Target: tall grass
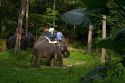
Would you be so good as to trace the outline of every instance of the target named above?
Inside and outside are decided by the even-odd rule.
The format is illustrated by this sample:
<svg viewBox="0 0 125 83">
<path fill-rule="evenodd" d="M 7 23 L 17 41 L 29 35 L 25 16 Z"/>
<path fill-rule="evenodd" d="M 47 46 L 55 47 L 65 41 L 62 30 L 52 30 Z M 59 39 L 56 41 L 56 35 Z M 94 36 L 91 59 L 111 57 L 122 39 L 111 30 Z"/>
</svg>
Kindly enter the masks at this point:
<svg viewBox="0 0 125 83">
<path fill-rule="evenodd" d="M 41 65 L 39 68 L 35 68 L 31 66 L 33 65 L 30 63 L 32 54 L 32 50 L 22 51 L 16 54 L 12 52 L 14 51 L 12 50 L 5 51 L 0 53 L 0 83 L 78 83 L 78 80 L 86 74 L 87 74 L 87 72 L 94 68 L 95 64 L 99 62 L 99 57 L 95 55 L 91 55 L 86 53 L 85 51 L 77 49 L 72 49 L 71 52 L 71 56 L 68 58 L 64 58 L 64 65 L 68 66 L 66 67 L 60 67 L 54 66 L 56 67 L 49 67 L 45 65 L 47 64 L 41 63 Z M 107 81 L 108 79 L 105 81 L 99 81 L 97 79 L 95 83 L 103 83 Z M 121 79 L 114 79 L 117 81 L 117 80 L 119 81 Z M 118 82 L 113 82 L 113 83 L 117 83 Z"/>
</svg>

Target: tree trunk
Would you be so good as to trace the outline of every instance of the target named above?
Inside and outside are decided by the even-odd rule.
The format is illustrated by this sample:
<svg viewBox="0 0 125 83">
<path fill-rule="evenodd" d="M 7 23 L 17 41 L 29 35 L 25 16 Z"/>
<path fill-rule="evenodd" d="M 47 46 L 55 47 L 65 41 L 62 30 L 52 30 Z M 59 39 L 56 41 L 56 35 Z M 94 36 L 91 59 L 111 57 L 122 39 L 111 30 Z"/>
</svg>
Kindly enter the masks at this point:
<svg viewBox="0 0 125 83">
<path fill-rule="evenodd" d="M 25 32 L 26 36 L 28 32 L 28 18 L 29 6 L 29 0 L 26 0 L 26 25 Z"/>
<path fill-rule="evenodd" d="M 0 15 L 1 13 L 0 20 L 0 34 L 1 36 L 5 34 L 4 33 L 6 26 L 5 27 L 4 23 L 3 10 L 2 4 L 2 0 L 0 0 L 0 12 L 1 10 Z"/>
<path fill-rule="evenodd" d="M 106 20 L 105 22 L 106 18 L 106 15 L 103 15 L 102 26 L 102 38 L 106 38 Z M 102 48 L 101 55 L 101 63 L 105 63 L 106 51 L 106 49 Z"/>
<path fill-rule="evenodd" d="M 0 0 L 0 6 L 1 8 L 2 1 L 3 0 Z"/>
<path fill-rule="evenodd" d="M 3 24 L 3 20 L 1 16 L 0 17 L 0 35 L 2 35 L 3 31 L 3 26 L 4 28 Z"/>
<path fill-rule="evenodd" d="M 89 25 L 88 38 L 88 49 L 87 50 L 89 54 L 91 52 L 92 44 L 92 38 L 93 28 L 93 24 L 92 26 L 91 21 Z"/>
<path fill-rule="evenodd" d="M 18 23 L 16 33 L 16 38 L 15 51 L 16 52 L 20 50 L 21 39 L 23 31 L 22 24 L 23 24 L 23 20 L 25 13 L 25 0 L 21 0 L 21 11 L 18 18 Z"/>
<path fill-rule="evenodd" d="M 55 12 L 55 0 L 53 0 L 53 9 Z M 53 25 L 55 28 L 55 20 L 53 18 Z"/>
<path fill-rule="evenodd" d="M 0 16 L 0 32 L 3 32 L 2 31 L 2 16 Z M 2 1 L 0 0 L 0 10 L 2 10 L 1 5 L 2 7 L 1 3 L 2 5 Z M 0 12 L 1 14 L 2 12 L 3 11 Z M 2 33 L 0 33 L 0 34 L 1 34 Z"/>
</svg>

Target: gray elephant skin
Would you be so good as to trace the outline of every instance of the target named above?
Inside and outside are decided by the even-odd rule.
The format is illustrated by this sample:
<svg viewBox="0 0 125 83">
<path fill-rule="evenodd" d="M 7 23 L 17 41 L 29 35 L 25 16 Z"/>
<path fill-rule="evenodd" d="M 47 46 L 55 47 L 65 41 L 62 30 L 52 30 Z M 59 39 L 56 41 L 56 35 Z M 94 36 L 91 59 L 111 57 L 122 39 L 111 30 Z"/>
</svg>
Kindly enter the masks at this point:
<svg viewBox="0 0 125 83">
<path fill-rule="evenodd" d="M 63 57 L 69 57 L 70 54 L 68 50 L 68 44 L 66 44 L 63 42 L 64 43 L 53 44 L 49 43 L 48 40 L 43 37 L 40 37 L 34 44 L 34 49 L 33 47 L 34 55 L 34 65 L 35 67 L 39 67 L 40 66 L 40 62 L 41 58 L 48 58 L 48 64 L 49 66 L 53 66 L 54 64 L 54 59 L 56 56 L 59 63 L 59 66 L 63 66 Z"/>
</svg>

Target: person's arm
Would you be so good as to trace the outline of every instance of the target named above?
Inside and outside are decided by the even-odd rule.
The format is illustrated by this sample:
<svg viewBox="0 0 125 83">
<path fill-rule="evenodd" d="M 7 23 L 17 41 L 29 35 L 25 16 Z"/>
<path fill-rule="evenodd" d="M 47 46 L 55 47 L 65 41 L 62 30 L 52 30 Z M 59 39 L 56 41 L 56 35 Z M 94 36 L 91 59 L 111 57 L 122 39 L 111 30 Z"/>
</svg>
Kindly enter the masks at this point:
<svg viewBox="0 0 125 83">
<path fill-rule="evenodd" d="M 61 35 L 63 39 L 63 35 L 61 31 Z"/>
</svg>

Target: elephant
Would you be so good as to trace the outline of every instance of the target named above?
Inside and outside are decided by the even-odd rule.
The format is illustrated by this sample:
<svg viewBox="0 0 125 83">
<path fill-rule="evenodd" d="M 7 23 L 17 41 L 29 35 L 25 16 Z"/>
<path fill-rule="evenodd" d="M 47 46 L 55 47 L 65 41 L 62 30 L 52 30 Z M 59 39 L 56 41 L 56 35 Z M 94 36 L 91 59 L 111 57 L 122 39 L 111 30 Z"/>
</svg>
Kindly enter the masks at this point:
<svg viewBox="0 0 125 83">
<path fill-rule="evenodd" d="M 34 39 L 32 35 L 26 35 L 28 36 L 25 35 L 23 36 L 22 37 L 20 47 L 21 49 L 32 48 L 33 47 Z M 11 49 L 15 48 L 16 38 L 16 37 L 13 33 L 13 35 L 7 37 L 6 43 L 6 47 L 7 49 Z"/>
<path fill-rule="evenodd" d="M 55 55 L 57 57 L 59 64 L 59 66 L 63 66 L 63 55 L 61 54 L 64 54 L 64 56 L 69 56 L 70 55 L 68 49 L 67 50 L 67 45 L 63 46 L 66 48 L 66 53 L 67 52 L 69 53 L 65 54 L 64 50 L 65 52 L 65 49 L 62 49 L 64 48 L 60 46 L 64 45 L 64 41 L 63 44 L 58 43 L 56 44 L 49 43 L 47 39 L 42 36 L 34 43 L 34 48 L 33 48 L 35 57 L 34 62 L 34 66 L 38 67 L 39 65 L 40 67 L 40 62 L 41 58 L 48 58 L 48 64 L 49 66 L 53 66 L 54 65 L 54 61 Z"/>
</svg>

